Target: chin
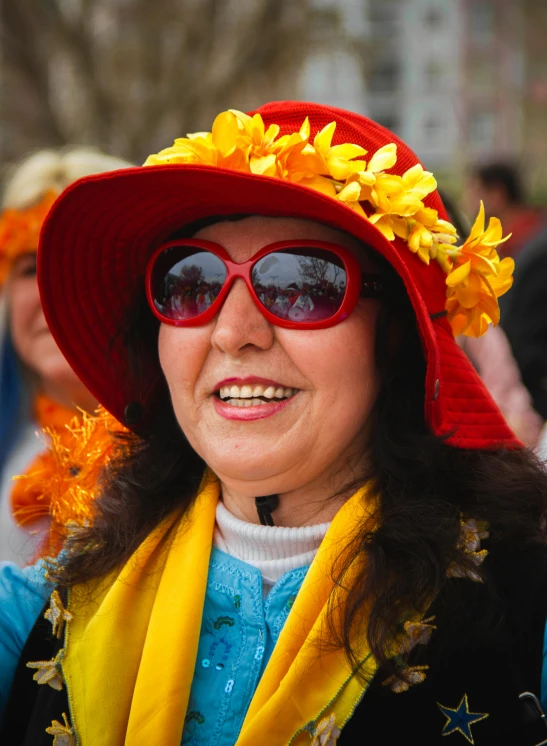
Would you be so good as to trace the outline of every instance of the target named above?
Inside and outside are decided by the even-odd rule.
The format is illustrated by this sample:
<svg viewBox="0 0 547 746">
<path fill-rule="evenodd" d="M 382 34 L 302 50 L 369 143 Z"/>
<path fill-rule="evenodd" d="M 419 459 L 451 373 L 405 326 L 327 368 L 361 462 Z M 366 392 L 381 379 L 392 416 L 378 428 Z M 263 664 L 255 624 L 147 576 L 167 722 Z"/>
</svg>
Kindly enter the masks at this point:
<svg viewBox="0 0 547 746">
<path fill-rule="evenodd" d="M 291 470 L 291 466 L 286 464 L 280 469 L 276 460 L 266 457 L 261 457 L 253 460 L 242 458 L 233 459 L 233 456 L 229 458 L 211 458 L 206 461 L 221 481 L 243 494 L 253 497 L 259 494 L 271 494 L 290 491 L 296 487 L 289 485 L 290 479 L 287 475 Z"/>
</svg>

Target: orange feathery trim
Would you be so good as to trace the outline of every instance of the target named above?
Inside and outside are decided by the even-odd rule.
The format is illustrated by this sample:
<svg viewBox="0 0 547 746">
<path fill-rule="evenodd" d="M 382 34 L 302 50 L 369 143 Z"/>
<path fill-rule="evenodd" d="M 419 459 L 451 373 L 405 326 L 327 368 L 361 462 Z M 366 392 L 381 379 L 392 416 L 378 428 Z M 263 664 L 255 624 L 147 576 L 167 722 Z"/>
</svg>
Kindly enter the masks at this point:
<svg viewBox="0 0 547 746">
<path fill-rule="evenodd" d="M 23 491 L 32 496 L 32 500 L 27 499 L 25 508 L 21 505 L 15 516 L 21 524 L 29 523 L 39 517 L 49 514 L 51 518 L 50 540 L 43 552 L 50 553 L 54 544 L 58 548 L 59 541 L 66 535 L 66 527 L 73 525 L 84 525 L 92 520 L 94 501 L 98 491 L 99 473 L 119 448 L 114 434 L 128 431 L 111 415 L 99 406 L 94 416 L 79 411 L 64 428 L 47 427 L 43 430 L 50 442 L 47 451 L 38 457 L 29 472 L 17 478 Z"/>
<path fill-rule="evenodd" d="M 19 526 L 28 526 L 40 520 L 49 515 L 49 496 L 44 494 L 41 486 L 38 480 L 34 480 L 33 475 L 42 473 L 47 467 L 48 461 L 51 457 L 47 449 L 47 445 L 44 438 L 44 451 L 36 457 L 27 469 L 24 479 L 17 479 L 14 483 L 11 493 L 11 504 L 14 517 Z M 75 409 L 66 407 L 59 404 L 43 394 L 38 394 L 34 403 L 34 416 L 40 430 L 54 430 L 62 433 L 77 413 Z"/>
<path fill-rule="evenodd" d="M 6 208 L 0 216 L 0 284 L 4 283 L 13 263 L 20 255 L 37 251 L 39 237 L 42 225 L 50 209 L 59 194 L 55 190 L 49 190 L 40 202 L 28 208 L 20 210 Z"/>
</svg>

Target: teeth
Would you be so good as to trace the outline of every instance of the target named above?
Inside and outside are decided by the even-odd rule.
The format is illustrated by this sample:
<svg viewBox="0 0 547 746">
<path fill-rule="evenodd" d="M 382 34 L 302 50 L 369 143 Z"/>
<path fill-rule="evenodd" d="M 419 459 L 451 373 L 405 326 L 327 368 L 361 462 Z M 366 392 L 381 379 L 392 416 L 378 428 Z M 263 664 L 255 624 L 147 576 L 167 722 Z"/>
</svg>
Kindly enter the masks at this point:
<svg viewBox="0 0 547 746">
<path fill-rule="evenodd" d="M 257 385 L 246 385 L 239 387 L 235 385 L 222 387 L 219 391 L 220 398 L 235 406 L 258 406 L 265 403 L 260 397 L 268 399 L 279 399 L 290 398 L 298 391 L 290 387 L 274 386 Z"/>
<path fill-rule="evenodd" d="M 232 406 L 240 407 L 244 407 L 265 405 L 264 401 L 260 399 L 245 399 L 231 398 L 224 402 Z"/>
</svg>

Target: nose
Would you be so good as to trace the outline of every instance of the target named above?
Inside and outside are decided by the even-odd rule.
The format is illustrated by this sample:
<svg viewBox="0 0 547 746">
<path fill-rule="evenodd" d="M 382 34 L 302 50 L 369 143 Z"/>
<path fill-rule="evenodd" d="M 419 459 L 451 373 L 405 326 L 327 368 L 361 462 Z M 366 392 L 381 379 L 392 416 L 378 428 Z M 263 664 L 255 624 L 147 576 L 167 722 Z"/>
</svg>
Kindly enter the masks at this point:
<svg viewBox="0 0 547 746">
<path fill-rule="evenodd" d="M 242 351 L 251 347 L 263 350 L 269 349 L 274 341 L 274 328 L 263 316 L 242 279 L 237 278 L 231 288 L 215 321 L 215 325 L 211 340 L 213 348 L 236 357 Z"/>
</svg>

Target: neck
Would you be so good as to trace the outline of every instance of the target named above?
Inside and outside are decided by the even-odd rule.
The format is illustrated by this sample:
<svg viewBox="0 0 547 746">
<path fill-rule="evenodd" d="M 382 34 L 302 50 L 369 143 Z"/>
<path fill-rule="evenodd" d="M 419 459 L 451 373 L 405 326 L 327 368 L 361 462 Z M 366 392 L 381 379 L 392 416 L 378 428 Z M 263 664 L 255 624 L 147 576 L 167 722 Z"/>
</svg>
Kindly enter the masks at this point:
<svg viewBox="0 0 547 746">
<path fill-rule="evenodd" d="M 301 477 L 306 473 L 307 464 L 299 464 L 297 468 L 282 472 L 274 476 L 252 481 L 228 478 L 216 472 L 221 484 L 221 494 L 225 507 L 233 516 L 249 523 L 261 524 L 255 501 L 257 497 L 273 495 L 278 495 L 278 504 L 272 514 L 274 525 L 278 527 L 301 527 L 330 522 L 341 507 L 356 491 L 356 482 L 362 484 L 366 481 L 370 466 L 366 444 L 369 435 L 365 434 L 362 438 L 354 442 L 344 450 L 321 472 L 310 479 L 305 480 Z"/>
<path fill-rule="evenodd" d="M 278 493 L 278 504 L 272 514 L 274 525 L 278 527 L 300 527 L 326 523 L 330 522 L 344 503 L 353 493 L 355 489 L 341 490 L 340 485 L 331 484 L 330 489 L 323 485 L 308 485 L 304 488 Z M 272 492 L 259 492 L 255 495 L 250 495 L 247 490 L 239 490 L 221 481 L 222 499 L 225 507 L 235 517 L 248 523 L 261 524 L 255 502 L 255 498 Z"/>
</svg>

